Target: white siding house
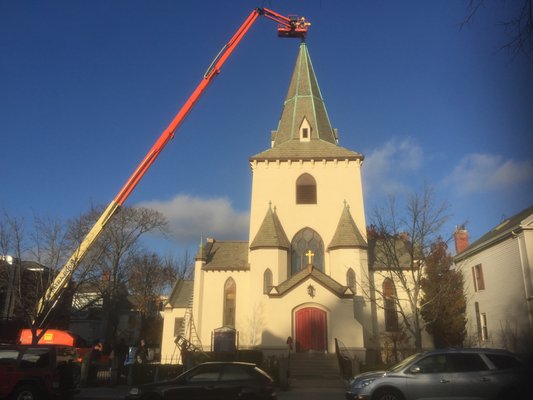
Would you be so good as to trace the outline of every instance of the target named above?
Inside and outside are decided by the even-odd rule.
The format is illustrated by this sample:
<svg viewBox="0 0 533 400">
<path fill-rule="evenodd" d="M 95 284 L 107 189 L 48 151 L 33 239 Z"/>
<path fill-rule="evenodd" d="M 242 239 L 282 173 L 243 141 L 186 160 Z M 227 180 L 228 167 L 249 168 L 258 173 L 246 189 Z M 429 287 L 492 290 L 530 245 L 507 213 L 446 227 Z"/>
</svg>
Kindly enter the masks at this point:
<svg viewBox="0 0 533 400">
<path fill-rule="evenodd" d="M 454 258 L 456 266 L 463 273 L 467 300 L 467 333 L 469 344 L 484 347 L 504 348 L 518 352 L 528 352 L 533 346 L 533 266 L 533 206 L 502 222 L 475 242 L 463 249 L 457 248 L 458 253 Z M 456 236 L 460 234 L 464 235 L 466 231 L 457 231 Z"/>
</svg>

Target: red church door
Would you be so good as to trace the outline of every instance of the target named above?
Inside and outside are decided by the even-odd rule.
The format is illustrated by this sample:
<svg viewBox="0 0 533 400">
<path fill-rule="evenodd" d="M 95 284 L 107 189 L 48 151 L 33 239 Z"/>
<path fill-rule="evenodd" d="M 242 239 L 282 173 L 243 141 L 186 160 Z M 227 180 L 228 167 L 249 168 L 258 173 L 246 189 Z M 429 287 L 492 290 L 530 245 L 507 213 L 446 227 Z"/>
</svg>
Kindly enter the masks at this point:
<svg viewBox="0 0 533 400">
<path fill-rule="evenodd" d="M 296 350 L 298 352 L 306 352 L 311 350 L 316 351 L 323 352 L 327 350 L 327 315 L 325 311 L 314 307 L 309 307 L 297 311 L 295 315 L 295 328 Z"/>
</svg>

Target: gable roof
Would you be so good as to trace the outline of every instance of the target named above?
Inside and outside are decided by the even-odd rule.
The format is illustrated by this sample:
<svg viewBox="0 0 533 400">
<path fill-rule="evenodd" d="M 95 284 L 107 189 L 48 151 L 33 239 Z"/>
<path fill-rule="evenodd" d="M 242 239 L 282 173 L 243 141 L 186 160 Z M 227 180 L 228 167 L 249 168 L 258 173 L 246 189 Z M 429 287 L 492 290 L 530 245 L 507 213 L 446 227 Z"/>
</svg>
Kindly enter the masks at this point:
<svg viewBox="0 0 533 400">
<path fill-rule="evenodd" d="M 341 248 L 357 248 L 366 249 L 368 246 L 365 240 L 357 226 L 349 210 L 349 206 L 346 202 L 345 204 L 335 232 L 327 250 L 331 250 Z"/>
<path fill-rule="evenodd" d="M 282 297 L 289 292 L 297 287 L 308 279 L 311 279 L 318 283 L 323 287 L 327 289 L 338 297 L 341 298 L 351 298 L 354 294 L 352 290 L 346 286 L 340 284 L 332 278 L 316 268 L 304 268 L 294 275 L 279 285 L 272 288 L 269 293 L 269 297 Z"/>
<path fill-rule="evenodd" d="M 456 262 L 460 261 L 485 249 L 520 232 L 525 228 L 533 229 L 533 205 L 532 205 L 500 223 L 453 258 Z M 524 225 L 529 217 L 531 226 L 525 227 Z"/>
<path fill-rule="evenodd" d="M 186 308 L 189 306 L 193 292 L 194 281 L 190 280 L 179 280 L 175 283 L 168 300 L 166 304 L 174 308 Z"/>
<path fill-rule="evenodd" d="M 259 248 L 270 248 L 289 249 L 290 243 L 275 210 L 272 210 L 270 206 L 262 223 L 254 239 L 250 245 L 250 249 L 253 250 Z"/>
<path fill-rule="evenodd" d="M 203 254 L 206 264 L 201 268 L 206 271 L 246 271 L 250 269 L 248 261 L 248 241 L 213 241 L 206 244 Z"/>
<path fill-rule="evenodd" d="M 388 270 L 396 268 L 408 268 L 412 266 L 411 253 L 412 244 L 408 239 L 396 236 L 390 236 L 386 238 L 369 237 L 368 244 L 368 263 L 369 269 L 378 270 Z"/>
</svg>

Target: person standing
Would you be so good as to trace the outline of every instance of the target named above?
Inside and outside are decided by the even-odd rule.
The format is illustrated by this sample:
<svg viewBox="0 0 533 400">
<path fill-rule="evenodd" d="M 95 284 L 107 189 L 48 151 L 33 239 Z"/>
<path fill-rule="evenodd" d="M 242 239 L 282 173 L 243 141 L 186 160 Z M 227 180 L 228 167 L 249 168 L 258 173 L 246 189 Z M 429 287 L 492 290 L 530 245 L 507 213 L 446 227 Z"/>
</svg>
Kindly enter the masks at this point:
<svg viewBox="0 0 533 400">
<path fill-rule="evenodd" d="M 148 359 L 148 354 L 145 341 L 144 339 L 141 339 L 137 348 L 135 352 L 133 369 L 134 375 L 133 377 L 135 384 L 141 384 L 146 382 L 147 368 L 145 365 Z"/>
<path fill-rule="evenodd" d="M 88 383 L 91 386 L 96 386 L 97 382 L 97 375 L 100 368 L 100 364 L 102 353 L 103 346 L 100 340 L 96 340 L 92 349 L 87 356 L 89 357 Z"/>
<path fill-rule="evenodd" d="M 145 341 L 144 339 L 141 339 L 135 353 L 135 363 L 138 364 L 146 364 L 146 363 L 148 359 L 148 354 Z"/>
<path fill-rule="evenodd" d="M 125 342 L 124 338 L 123 337 L 118 345 L 117 343 L 114 353 L 114 355 L 116 359 L 116 364 L 118 380 L 120 380 L 122 376 L 124 373 L 124 366 L 125 362 L 128 352 L 128 347 Z"/>
</svg>

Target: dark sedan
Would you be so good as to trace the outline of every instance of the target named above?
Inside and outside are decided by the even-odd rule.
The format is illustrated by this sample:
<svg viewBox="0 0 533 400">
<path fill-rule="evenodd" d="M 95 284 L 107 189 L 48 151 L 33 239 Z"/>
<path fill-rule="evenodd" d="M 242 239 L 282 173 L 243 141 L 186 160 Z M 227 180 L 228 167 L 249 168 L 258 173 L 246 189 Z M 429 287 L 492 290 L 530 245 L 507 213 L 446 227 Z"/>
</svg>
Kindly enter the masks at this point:
<svg viewBox="0 0 533 400">
<path fill-rule="evenodd" d="M 232 399 L 255 400 L 273 400 L 277 398 L 274 391 L 272 378 L 254 364 L 235 362 L 212 362 L 201 364 L 171 380 L 146 384 L 131 388 L 125 400 L 151 400 L 174 399 L 180 400 L 197 399 L 208 400 L 213 399 L 228 400 Z"/>
</svg>

